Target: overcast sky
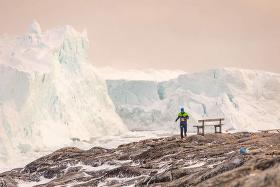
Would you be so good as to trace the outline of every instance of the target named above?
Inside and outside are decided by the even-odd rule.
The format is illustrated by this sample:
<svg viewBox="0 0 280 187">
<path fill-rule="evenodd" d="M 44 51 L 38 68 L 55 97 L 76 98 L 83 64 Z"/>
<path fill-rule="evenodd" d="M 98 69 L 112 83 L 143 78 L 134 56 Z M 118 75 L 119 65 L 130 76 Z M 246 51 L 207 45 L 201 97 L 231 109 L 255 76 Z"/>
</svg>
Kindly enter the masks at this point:
<svg viewBox="0 0 280 187">
<path fill-rule="evenodd" d="M 32 20 L 36 19 L 44 30 L 60 25 L 70 24 L 80 31 L 87 29 L 90 42 L 90 56 L 92 63 L 96 66 L 110 66 L 121 69 L 146 68 L 171 69 L 181 69 L 187 71 L 198 71 L 211 68 L 222 67 L 235 67 L 266 70 L 280 73 L 280 0 L 275 0 L 0 0 L 0 34 L 18 35 L 24 33 Z"/>
</svg>

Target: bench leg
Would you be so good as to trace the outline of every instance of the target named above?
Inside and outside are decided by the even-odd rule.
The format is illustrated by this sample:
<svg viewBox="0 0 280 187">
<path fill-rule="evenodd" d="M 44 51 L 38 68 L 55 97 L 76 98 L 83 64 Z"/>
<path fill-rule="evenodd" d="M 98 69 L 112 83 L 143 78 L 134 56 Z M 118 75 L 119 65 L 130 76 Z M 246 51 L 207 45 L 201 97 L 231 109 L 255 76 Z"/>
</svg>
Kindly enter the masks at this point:
<svg viewBox="0 0 280 187">
<path fill-rule="evenodd" d="M 215 127 L 215 133 L 222 133 L 222 127 L 219 125 L 213 127 Z"/>
<path fill-rule="evenodd" d="M 217 131 L 217 133 L 221 133 L 221 126 L 217 126 L 217 129 L 218 127 L 219 131 Z"/>
<path fill-rule="evenodd" d="M 202 132 L 200 131 L 201 127 L 197 127 L 197 135 L 202 135 Z"/>
<path fill-rule="evenodd" d="M 197 127 L 197 135 L 204 135 L 204 131 L 203 127 Z M 200 130 L 201 128 L 201 132 Z"/>
</svg>

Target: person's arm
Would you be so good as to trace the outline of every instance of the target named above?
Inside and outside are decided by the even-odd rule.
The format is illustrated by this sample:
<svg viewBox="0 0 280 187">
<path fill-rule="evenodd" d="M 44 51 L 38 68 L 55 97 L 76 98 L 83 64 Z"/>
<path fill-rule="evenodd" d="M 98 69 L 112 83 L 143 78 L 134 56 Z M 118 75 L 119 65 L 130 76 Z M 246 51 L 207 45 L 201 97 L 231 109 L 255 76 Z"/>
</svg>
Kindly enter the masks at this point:
<svg viewBox="0 0 280 187">
<path fill-rule="evenodd" d="M 178 116 L 175 121 L 176 123 L 177 121 L 180 117 Z"/>
<path fill-rule="evenodd" d="M 190 114 L 186 113 L 187 114 L 186 119 L 189 119 L 189 115 Z"/>
</svg>

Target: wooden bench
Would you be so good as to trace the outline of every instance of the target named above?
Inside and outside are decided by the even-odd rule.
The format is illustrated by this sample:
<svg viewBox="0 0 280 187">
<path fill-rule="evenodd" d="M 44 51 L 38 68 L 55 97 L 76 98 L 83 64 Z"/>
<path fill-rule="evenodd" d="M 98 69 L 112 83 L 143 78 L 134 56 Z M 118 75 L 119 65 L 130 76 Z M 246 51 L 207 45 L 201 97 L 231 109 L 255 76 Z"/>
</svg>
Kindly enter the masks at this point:
<svg viewBox="0 0 280 187">
<path fill-rule="evenodd" d="M 268 130 L 259 130 L 260 132 L 267 133 L 271 132 L 276 131 L 279 133 L 280 133 L 280 129 L 270 129 Z"/>
<path fill-rule="evenodd" d="M 215 133 L 222 133 L 222 121 L 224 121 L 224 118 L 218 118 L 214 119 L 206 119 L 198 120 L 199 123 L 202 123 L 202 125 L 199 125 L 193 126 L 197 128 L 197 134 L 200 135 L 204 135 L 205 131 L 205 126 L 214 126 L 215 128 Z M 208 122 L 219 122 L 216 124 L 205 124 Z M 200 130 L 201 128 L 201 132 Z"/>
</svg>

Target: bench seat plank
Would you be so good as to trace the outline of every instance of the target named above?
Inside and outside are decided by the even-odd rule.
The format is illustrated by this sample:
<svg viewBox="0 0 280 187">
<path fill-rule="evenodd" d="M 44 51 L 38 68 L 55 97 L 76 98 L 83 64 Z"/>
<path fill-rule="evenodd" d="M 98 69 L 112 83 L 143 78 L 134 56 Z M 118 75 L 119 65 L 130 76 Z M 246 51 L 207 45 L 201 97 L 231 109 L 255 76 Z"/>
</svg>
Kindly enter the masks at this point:
<svg viewBox="0 0 280 187">
<path fill-rule="evenodd" d="M 204 126 L 220 126 L 225 125 L 223 124 L 210 124 L 212 125 L 208 124 L 205 124 Z M 204 127 L 202 126 L 204 125 L 196 125 L 192 127 Z M 280 129 L 279 128 L 279 130 L 280 130 Z"/>
</svg>

